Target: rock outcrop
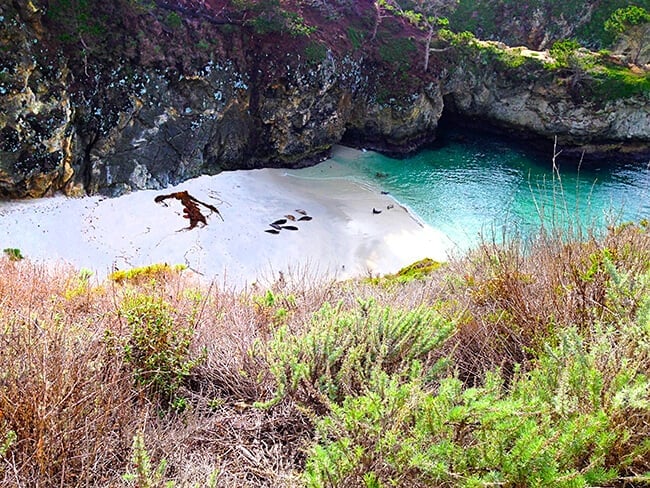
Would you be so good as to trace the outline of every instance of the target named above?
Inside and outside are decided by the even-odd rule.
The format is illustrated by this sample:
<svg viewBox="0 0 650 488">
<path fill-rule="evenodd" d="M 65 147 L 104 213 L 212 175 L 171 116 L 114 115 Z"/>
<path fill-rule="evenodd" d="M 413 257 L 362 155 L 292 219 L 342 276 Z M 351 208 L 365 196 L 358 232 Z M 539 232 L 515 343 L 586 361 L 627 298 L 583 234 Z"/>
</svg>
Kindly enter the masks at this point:
<svg viewBox="0 0 650 488">
<path fill-rule="evenodd" d="M 650 91 L 622 98 L 593 97 L 590 79 L 576 80 L 578 75 L 547 67 L 550 62 L 540 53 L 498 45 L 482 43 L 487 49 L 464 50 L 459 56 L 462 61 L 455 66 L 443 84 L 447 112 L 465 125 L 491 128 L 546 146 L 556 141 L 564 157 L 595 159 L 606 158 L 622 158 L 646 160 L 650 155 Z M 505 68 L 504 59 L 513 65 Z"/>
<path fill-rule="evenodd" d="M 650 143 L 647 98 L 628 98 L 604 103 L 580 100 L 553 75 L 537 70 L 501 70 L 478 55 L 462 57 L 452 49 L 432 57 L 428 73 L 421 72 L 422 32 L 398 17 L 378 15 L 372 0 L 331 4 L 316 2 L 300 11 L 308 20 L 294 13 L 278 17 L 277 11 L 234 10 L 226 0 L 158 2 L 119 1 L 109 2 L 90 1 L 71 7 L 71 2 L 17 0 L 1 6 L 0 56 L 0 198 L 38 197 L 61 191 L 68 194 L 101 193 L 114 196 L 134 189 L 161 188 L 201 174 L 214 174 L 224 170 L 270 167 L 299 167 L 321 160 L 338 141 L 395 155 L 408 153 L 433 140 L 444 108 L 467 121 L 488 122 L 500 128 L 546 139 L 558 136 L 564 145 L 599 152 L 619 151 L 646 154 Z M 305 23 L 319 26 L 318 35 L 304 35 Z"/>
</svg>

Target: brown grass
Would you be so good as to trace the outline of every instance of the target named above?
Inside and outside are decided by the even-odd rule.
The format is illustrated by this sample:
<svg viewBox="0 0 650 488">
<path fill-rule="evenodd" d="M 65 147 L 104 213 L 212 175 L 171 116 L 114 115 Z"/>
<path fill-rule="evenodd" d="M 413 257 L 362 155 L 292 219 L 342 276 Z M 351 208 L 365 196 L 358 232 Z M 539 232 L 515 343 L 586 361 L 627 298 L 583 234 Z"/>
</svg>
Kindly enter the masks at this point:
<svg viewBox="0 0 650 488">
<path fill-rule="evenodd" d="M 462 378 L 470 384 L 480 383 L 485 372 L 496 367 L 502 368 L 506 374 L 517 364 L 526 363 L 530 351 L 536 348 L 551 332 L 574 326 L 586 334 L 601 320 L 633 320 L 637 306 L 633 304 L 625 310 L 624 316 L 612 316 L 606 296 L 607 286 L 611 278 L 604 267 L 603 256 L 608 255 L 619 273 L 637 276 L 650 270 L 650 230 L 647 226 L 623 225 L 610 229 L 604 236 L 579 239 L 563 234 L 542 234 L 527 242 L 511 241 L 505 246 L 486 241 L 467 256 L 449 264 L 439 296 L 450 316 L 462 317 L 458 320 L 458 331 L 452 346 L 457 367 Z"/>
<path fill-rule="evenodd" d="M 374 298 L 378 305 L 406 309 L 430 304 L 457 322 L 457 331 L 439 353 L 450 356 L 461 378 L 469 384 L 480 384 L 485 372 L 498 366 L 507 373 L 517 364 L 526 365 L 531 351 L 553 330 L 575 325 L 587 335 L 598 321 L 630 319 L 636 313 L 636 301 L 626 308 L 612 308 L 606 292 L 609 277 L 601 259 L 606 252 L 620 273 L 640 274 L 650 269 L 650 233 L 647 227 L 621 225 L 600 239 L 576 240 L 545 236 L 524 244 L 514 242 L 504 247 L 487 242 L 464 258 L 447 263 L 426 280 L 383 287 L 361 281 L 335 283 L 300 274 L 239 293 L 214 285 L 205 287 L 178 273 L 160 281 L 134 284 L 97 283 L 68 268 L 50 269 L 24 261 L 0 260 L 0 448 L 9 430 L 18 436 L 0 460 L 0 486 L 123 486 L 122 474 L 135 470 L 131 463 L 133 436 L 141 432 L 154 467 L 164 458 L 169 463 L 164 478 L 176 480 L 177 486 L 204 486 L 211 475 L 219 486 L 300 486 L 306 449 L 314 440 L 313 414 L 287 398 L 269 410 L 254 408 L 254 402 L 271 400 L 276 387 L 265 358 L 265 347 L 276 329 L 285 323 L 294 334 L 305 330 L 314 312 L 327 302 L 347 308 L 358 307 L 358 299 Z M 178 395 L 188 399 L 185 411 L 167 410 L 134 382 L 132 371 L 113 341 L 105 340 L 107 330 L 116 338 L 126 338 L 130 331 L 119 312 L 124 296 L 130 288 L 162 299 L 171 305 L 177 326 L 194 328 L 192 351 L 197 355 L 206 350 L 205 361 L 193 370 Z M 650 434 L 650 420 L 645 412 L 627 420 L 636 424 L 642 436 Z M 274 300 L 266 299 L 270 289 Z"/>
</svg>

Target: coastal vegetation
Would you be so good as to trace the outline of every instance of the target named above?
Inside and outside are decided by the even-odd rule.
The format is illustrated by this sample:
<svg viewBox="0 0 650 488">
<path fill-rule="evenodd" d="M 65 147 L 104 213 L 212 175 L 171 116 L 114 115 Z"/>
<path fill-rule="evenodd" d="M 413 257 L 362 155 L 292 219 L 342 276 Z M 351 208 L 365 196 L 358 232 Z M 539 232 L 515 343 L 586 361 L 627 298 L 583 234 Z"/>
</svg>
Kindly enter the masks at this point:
<svg viewBox="0 0 650 488">
<path fill-rule="evenodd" d="M 650 485 L 650 223 L 643 221 L 595 229 L 542 229 L 533 237 L 484 241 L 466 255 L 441 263 L 426 258 L 393 274 L 339 282 L 289 276 L 239 291 L 188 276 L 185 265 L 158 264 L 113 272 L 106 280 L 96 280 L 90 271 L 36 264 L 17 247 L 4 248 L 0 263 L 0 486 L 246 487 L 533 486 L 540 487 L 637 486 Z M 2 103 L 0 197 L 44 196 L 57 191 L 117 194 L 229 169 L 297 165 L 322 159 L 344 137 L 360 146 L 406 154 L 433 140 L 443 109 L 454 110 L 476 90 L 531 94 L 528 82 L 541 81 L 535 94 L 558 98 L 536 99 L 550 111 L 539 119 L 553 121 L 552 130 L 584 128 L 591 117 L 602 116 L 613 131 L 613 116 L 642 123 L 650 91 L 650 72 L 643 61 L 647 55 L 648 0 L 631 9 L 627 2 L 526 1 L 218 0 L 200 3 L 139 0 L 37 0 L 1 6 L 0 16 L 8 27 L 0 42 L 10 59 L 0 72 Z M 633 140 L 647 155 L 647 133 L 606 135 L 593 129 L 593 138 L 568 140 L 577 144 Z M 499 125 L 489 112 L 465 110 L 465 119 Z M 190 229 L 206 219 L 190 211 Z M 501 121 L 506 128 L 518 127 L 515 117 Z"/>
<path fill-rule="evenodd" d="M 641 486 L 650 480 L 650 226 L 644 221 L 613 226 L 602 232 L 543 230 L 529 241 L 484 242 L 465 256 L 443 264 L 425 260 L 388 277 L 338 282 L 296 278 L 236 291 L 196 282 L 179 267 L 152 266 L 98 283 L 86 270 L 52 269 L 23 260 L 1 259 L 0 304 L 0 481 L 3 486 L 494 486 Z"/>
</svg>

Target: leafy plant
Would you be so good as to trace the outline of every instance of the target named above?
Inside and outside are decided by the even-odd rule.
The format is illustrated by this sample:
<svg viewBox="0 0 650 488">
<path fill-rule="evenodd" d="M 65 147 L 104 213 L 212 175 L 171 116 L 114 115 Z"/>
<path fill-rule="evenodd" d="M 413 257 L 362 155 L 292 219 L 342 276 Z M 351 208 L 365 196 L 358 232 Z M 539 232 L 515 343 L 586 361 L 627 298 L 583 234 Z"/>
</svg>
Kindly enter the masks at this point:
<svg viewBox="0 0 650 488">
<path fill-rule="evenodd" d="M 582 380 L 587 388 L 594 388 L 600 377 L 592 364 L 582 364 L 583 354 L 563 365 L 549 355 L 532 373 L 532 377 L 521 374 L 510 389 L 505 388 L 501 377 L 497 372 L 487 375 L 483 387 L 466 389 L 458 379 L 451 377 L 441 380 L 434 392 L 428 391 L 418 379 L 420 375 L 416 370 L 409 381 L 382 373 L 373 378 L 365 394 L 347 397 L 340 405 L 332 405 L 331 414 L 323 418 L 317 426 L 320 442 L 310 452 L 305 475 L 308 486 L 360 486 L 364 479 L 375 479 L 378 486 L 404 485 L 421 486 L 451 484 L 455 486 L 483 486 L 494 483 L 515 486 L 580 486 L 609 483 L 616 479 L 625 462 L 613 467 L 607 463 L 608 453 L 628 435 L 612 424 L 610 416 L 596 403 L 585 404 L 583 390 L 576 387 Z M 555 381 L 545 381 L 549 373 Z M 561 361 L 570 359 L 564 354 Z"/>
<path fill-rule="evenodd" d="M 122 479 L 130 484 L 134 485 L 138 488 L 155 488 L 163 486 L 167 488 L 171 488 L 176 485 L 172 482 L 163 483 L 167 467 L 167 461 L 163 458 L 154 471 L 152 468 L 151 459 L 146 448 L 143 435 L 141 433 L 134 435 L 132 447 L 131 462 L 134 471 L 123 474 Z"/>
<path fill-rule="evenodd" d="M 179 264 L 172 266 L 166 263 L 159 263 L 151 265 L 124 270 L 115 271 L 108 276 L 110 280 L 120 284 L 123 284 L 127 282 L 138 283 L 142 283 L 148 281 L 153 281 L 163 279 L 168 275 L 180 273 L 188 267 L 185 265 Z"/>
<path fill-rule="evenodd" d="M 5 248 L 3 251 L 5 255 L 9 258 L 10 261 L 18 261 L 24 259 L 24 258 L 19 248 Z"/>
<path fill-rule="evenodd" d="M 305 333 L 292 334 L 287 326 L 279 328 L 269 346 L 268 362 L 278 385 L 275 402 L 279 401 L 284 395 L 300 393 L 305 401 L 319 403 L 338 402 L 347 396 L 361 391 L 368 380 L 382 370 L 394 374 L 406 374 L 414 361 L 425 361 L 430 369 L 435 363 L 430 356 L 453 332 L 453 325 L 432 309 L 422 308 L 406 311 L 378 307 L 372 299 L 366 302 L 360 300 L 357 308 L 347 311 L 326 303 L 313 317 Z"/>
<path fill-rule="evenodd" d="M 644 8 L 634 5 L 630 5 L 624 8 L 616 9 L 605 23 L 604 27 L 606 31 L 613 33 L 620 40 L 624 41 L 630 50 L 629 58 L 632 63 L 638 63 L 640 58 L 650 51 L 650 12 Z"/>
<path fill-rule="evenodd" d="M 548 53 L 555 59 L 557 66 L 562 67 L 568 67 L 570 58 L 575 55 L 576 51 L 582 46 L 574 39 L 565 39 L 554 42 Z"/>
<path fill-rule="evenodd" d="M 124 317 L 130 329 L 130 336 L 124 345 L 124 359 L 131 365 L 136 383 L 142 385 L 155 395 L 175 406 L 183 404 L 176 402 L 176 393 L 193 368 L 202 363 L 205 356 L 191 357 L 191 341 L 193 334 L 193 328 L 177 326 L 173 317 L 172 307 L 160 298 L 135 293 L 127 295 L 120 308 L 120 315 Z"/>
</svg>

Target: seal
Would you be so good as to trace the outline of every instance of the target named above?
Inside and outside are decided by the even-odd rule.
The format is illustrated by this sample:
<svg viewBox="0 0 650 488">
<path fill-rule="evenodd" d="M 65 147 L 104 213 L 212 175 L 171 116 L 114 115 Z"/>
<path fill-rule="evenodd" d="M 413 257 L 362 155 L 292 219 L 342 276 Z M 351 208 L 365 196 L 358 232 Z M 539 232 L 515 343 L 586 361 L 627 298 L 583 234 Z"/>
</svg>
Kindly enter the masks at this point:
<svg viewBox="0 0 650 488">
<path fill-rule="evenodd" d="M 312 217 L 307 215 L 304 215 L 297 220 L 299 221 L 308 221 L 312 220 Z"/>
<path fill-rule="evenodd" d="M 273 229 L 266 229 L 264 232 L 272 234 L 279 234 L 279 230 Z"/>
<path fill-rule="evenodd" d="M 383 211 L 377 209 L 373 207 L 372 211 L 374 215 L 375 214 L 379 214 Z"/>
<path fill-rule="evenodd" d="M 289 225 L 285 226 L 280 227 L 283 229 L 295 231 L 299 230 L 298 227 Z"/>
</svg>

